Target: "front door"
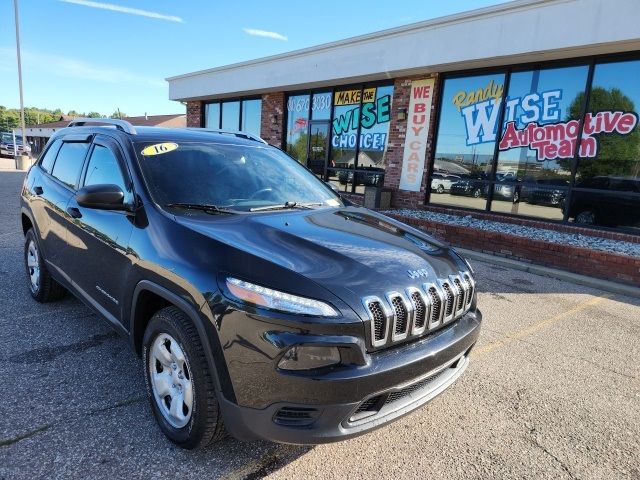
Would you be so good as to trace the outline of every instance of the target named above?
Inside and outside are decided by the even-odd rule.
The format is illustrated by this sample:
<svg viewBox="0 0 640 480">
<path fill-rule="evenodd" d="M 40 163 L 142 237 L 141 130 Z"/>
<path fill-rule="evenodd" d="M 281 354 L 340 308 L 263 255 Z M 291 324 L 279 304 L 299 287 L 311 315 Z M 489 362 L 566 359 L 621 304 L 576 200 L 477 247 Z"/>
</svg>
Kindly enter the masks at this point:
<svg viewBox="0 0 640 480">
<path fill-rule="evenodd" d="M 74 218 L 68 230 L 67 241 L 74 258 L 72 276 L 82 293 L 90 297 L 98 309 L 112 322 L 121 317 L 125 288 L 127 277 L 131 270 L 131 257 L 128 251 L 129 242 L 133 229 L 132 217 L 122 211 L 102 210 L 80 207 L 74 197 L 69 201 L 68 210 L 74 213 Z M 115 184 L 124 191 L 126 204 L 132 202 L 133 196 L 130 179 L 121 149 L 113 139 L 98 134 L 94 141 L 82 175 L 81 186 L 104 184 Z"/>
<path fill-rule="evenodd" d="M 329 151 L 329 139 L 330 123 L 327 121 L 311 121 L 309 127 L 309 135 L 307 151 L 307 167 L 314 173 L 321 178 L 325 178 L 326 169 Z"/>
</svg>

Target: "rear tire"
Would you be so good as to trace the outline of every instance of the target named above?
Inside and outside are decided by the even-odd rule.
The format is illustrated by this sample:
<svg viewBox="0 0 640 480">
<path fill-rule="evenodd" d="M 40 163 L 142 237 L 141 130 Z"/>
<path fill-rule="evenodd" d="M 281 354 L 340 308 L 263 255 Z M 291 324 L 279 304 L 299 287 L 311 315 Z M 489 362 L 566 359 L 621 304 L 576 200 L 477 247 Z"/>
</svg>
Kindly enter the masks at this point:
<svg viewBox="0 0 640 480">
<path fill-rule="evenodd" d="M 143 343 L 143 361 L 147 391 L 155 417 L 161 430 L 172 442 L 185 449 L 199 448 L 224 438 L 226 433 L 222 420 L 213 380 L 199 335 L 195 326 L 187 315 L 177 307 L 165 307 L 153 316 L 145 332 Z"/>
<path fill-rule="evenodd" d="M 437 193 L 440 194 L 444 193 L 444 189 L 443 185 L 439 184 L 436 190 Z"/>
<path fill-rule="evenodd" d="M 63 286 L 53 279 L 48 271 L 38 243 L 33 227 L 27 231 L 25 236 L 24 253 L 24 258 L 30 294 L 37 301 L 41 303 L 46 303 L 62 299 L 65 295 L 66 291 Z"/>
</svg>

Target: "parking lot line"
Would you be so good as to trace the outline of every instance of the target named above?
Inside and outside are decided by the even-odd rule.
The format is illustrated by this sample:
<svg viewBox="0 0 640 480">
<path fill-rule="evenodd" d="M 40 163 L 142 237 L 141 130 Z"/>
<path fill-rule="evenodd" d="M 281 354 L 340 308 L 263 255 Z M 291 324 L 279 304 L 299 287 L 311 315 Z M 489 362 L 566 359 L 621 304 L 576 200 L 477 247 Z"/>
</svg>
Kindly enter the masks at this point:
<svg viewBox="0 0 640 480">
<path fill-rule="evenodd" d="M 612 294 L 606 294 L 591 299 L 577 305 L 563 312 L 559 313 L 528 327 L 518 330 L 513 333 L 508 334 L 495 341 L 473 350 L 471 355 L 476 358 L 490 352 L 500 347 L 508 345 L 516 341 L 543 330 L 560 321 L 570 318 L 578 313 L 591 308 L 599 304 L 605 300 L 612 297 Z"/>
</svg>

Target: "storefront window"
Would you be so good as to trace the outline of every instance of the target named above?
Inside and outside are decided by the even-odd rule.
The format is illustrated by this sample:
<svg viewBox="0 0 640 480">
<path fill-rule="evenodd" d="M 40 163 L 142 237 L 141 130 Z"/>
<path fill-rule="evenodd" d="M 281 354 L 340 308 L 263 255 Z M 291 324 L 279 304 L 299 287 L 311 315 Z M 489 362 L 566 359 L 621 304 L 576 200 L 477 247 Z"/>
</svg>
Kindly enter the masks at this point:
<svg viewBox="0 0 640 480">
<path fill-rule="evenodd" d="M 287 153 L 303 164 L 306 164 L 307 154 L 310 96 L 310 94 L 301 95 L 289 96 L 287 103 L 287 126 L 286 149 Z"/>
<path fill-rule="evenodd" d="M 569 218 L 578 223 L 640 229 L 640 128 L 638 123 L 640 108 L 640 61 L 596 64 L 584 125 L 574 190 L 567 209 Z"/>
<path fill-rule="evenodd" d="M 260 136 L 261 126 L 261 99 L 256 99 L 254 100 L 246 100 L 242 101 L 242 121 L 241 130 L 255 135 Z"/>
<path fill-rule="evenodd" d="M 493 190 L 492 211 L 524 215 L 556 220 L 563 220 L 562 206 L 568 193 L 571 177 L 571 170 L 580 124 L 580 118 L 588 73 L 588 65 L 537 70 L 511 73 L 509 88 L 505 102 L 504 121 Z"/>
<path fill-rule="evenodd" d="M 215 129 L 223 129 L 236 131 L 240 130 L 260 136 L 261 118 L 261 99 L 252 99 L 250 100 L 224 102 L 214 102 L 205 104 L 205 127 Z"/>
<path fill-rule="evenodd" d="M 240 116 L 240 101 L 235 101 L 231 102 L 222 102 L 222 117 L 221 128 L 231 130 L 239 130 Z"/>
<path fill-rule="evenodd" d="M 364 170 L 356 175 L 356 184 L 366 186 L 382 186 L 384 179 L 384 171 L 386 167 L 386 153 L 388 142 L 388 136 L 393 88 L 392 86 L 376 87 L 375 97 L 369 102 L 363 102 L 361 116 L 360 147 L 358 156 L 357 169 Z"/>
<path fill-rule="evenodd" d="M 334 93 L 334 112 L 332 124 L 331 155 L 330 168 L 354 168 L 355 162 L 359 116 L 361 88 L 354 88 L 356 89 L 339 90 Z"/>
<path fill-rule="evenodd" d="M 205 128 L 220 129 L 220 105 L 217 101 L 216 103 L 210 103 L 205 105 Z"/>
<path fill-rule="evenodd" d="M 312 109 L 312 120 L 329 120 L 331 113 L 331 92 L 322 92 L 313 94 Z"/>
<path fill-rule="evenodd" d="M 440 117 L 432 175 L 429 181 L 431 190 L 431 202 L 477 209 L 485 209 L 489 187 L 487 181 L 490 177 L 497 133 L 497 123 L 500 103 L 504 92 L 505 74 L 494 74 L 469 77 L 447 79 L 444 83 L 441 105 Z"/>
</svg>

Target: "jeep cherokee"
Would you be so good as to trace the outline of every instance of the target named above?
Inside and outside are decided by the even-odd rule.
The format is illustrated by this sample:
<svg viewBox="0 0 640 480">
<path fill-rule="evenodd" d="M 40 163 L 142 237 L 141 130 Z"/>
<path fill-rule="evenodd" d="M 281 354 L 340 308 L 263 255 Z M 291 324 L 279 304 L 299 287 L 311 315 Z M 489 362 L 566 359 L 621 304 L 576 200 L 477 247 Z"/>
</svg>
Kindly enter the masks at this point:
<svg viewBox="0 0 640 480">
<path fill-rule="evenodd" d="M 55 134 L 26 176 L 21 195 L 22 224 L 25 236 L 24 258 L 30 294 L 40 303 L 57 299 L 70 291 L 130 340 L 133 350 L 141 355 L 151 407 L 162 431 L 175 443 L 187 449 L 207 444 L 229 432 L 242 440 L 262 439 L 301 444 L 330 442 L 355 436 L 386 424 L 428 402 L 454 382 L 466 368 L 470 351 L 478 338 L 482 316 L 476 306 L 476 289 L 470 265 L 452 250 L 422 232 L 373 211 L 349 203 L 298 162 L 255 136 L 239 132 L 134 127 L 125 121 L 79 119 Z"/>
</svg>

